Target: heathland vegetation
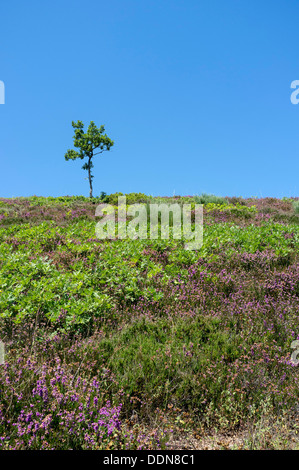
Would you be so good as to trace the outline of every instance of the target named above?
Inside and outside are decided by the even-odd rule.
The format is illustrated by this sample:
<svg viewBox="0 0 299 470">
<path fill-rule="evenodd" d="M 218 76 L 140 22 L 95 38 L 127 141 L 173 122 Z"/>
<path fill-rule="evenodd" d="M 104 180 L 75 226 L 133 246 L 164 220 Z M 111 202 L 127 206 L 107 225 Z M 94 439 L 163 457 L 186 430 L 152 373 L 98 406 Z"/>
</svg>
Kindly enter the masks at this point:
<svg viewBox="0 0 299 470">
<path fill-rule="evenodd" d="M 0 365 L 0 449 L 147 449 L 200 447 L 206 436 L 233 434 L 237 448 L 298 448 L 298 367 L 291 359 L 293 341 L 299 339 L 298 313 L 299 309 L 299 199 L 220 198 L 208 195 L 167 198 L 155 198 L 135 193 L 126 195 L 128 204 L 157 202 L 198 203 L 204 205 L 203 245 L 198 251 L 185 250 L 183 240 L 98 240 L 95 235 L 95 210 L 100 201 L 116 205 L 118 194 L 102 194 L 99 198 L 71 197 L 39 197 L 0 199 L 0 338 L 5 344 L 5 364 Z"/>
</svg>

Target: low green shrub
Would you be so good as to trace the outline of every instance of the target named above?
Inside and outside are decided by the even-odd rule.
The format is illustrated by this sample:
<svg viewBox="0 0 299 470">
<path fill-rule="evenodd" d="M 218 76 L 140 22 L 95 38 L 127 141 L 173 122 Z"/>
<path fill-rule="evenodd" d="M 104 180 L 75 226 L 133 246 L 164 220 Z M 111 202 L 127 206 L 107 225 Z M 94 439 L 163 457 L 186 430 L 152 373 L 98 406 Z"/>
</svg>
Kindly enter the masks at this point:
<svg viewBox="0 0 299 470">
<path fill-rule="evenodd" d="M 206 204 L 210 203 L 217 204 L 227 204 L 228 202 L 226 198 L 218 196 L 211 194 L 201 193 L 203 194 L 194 196 L 194 199 L 196 203 L 201 204 Z"/>
</svg>

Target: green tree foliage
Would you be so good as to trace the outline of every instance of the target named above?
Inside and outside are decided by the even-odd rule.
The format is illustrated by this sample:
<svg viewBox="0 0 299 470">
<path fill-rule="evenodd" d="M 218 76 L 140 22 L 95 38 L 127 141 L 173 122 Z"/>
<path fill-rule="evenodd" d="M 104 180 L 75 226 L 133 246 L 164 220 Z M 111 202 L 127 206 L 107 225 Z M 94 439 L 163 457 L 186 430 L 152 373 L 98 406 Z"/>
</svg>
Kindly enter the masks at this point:
<svg viewBox="0 0 299 470">
<path fill-rule="evenodd" d="M 82 121 L 78 121 L 76 122 L 72 121 L 72 127 L 75 129 L 73 138 L 75 147 L 79 149 L 78 151 L 72 149 L 67 151 L 65 155 L 65 160 L 75 160 L 78 158 L 82 159 L 87 158 L 87 160 L 81 168 L 88 171 L 88 175 L 90 190 L 90 197 L 93 197 L 93 191 L 92 182 L 93 176 L 90 171 L 93 167 L 93 162 L 92 160 L 94 156 L 110 150 L 114 143 L 105 133 L 104 135 L 105 129 L 102 124 L 98 129 L 93 121 L 91 121 L 86 133 L 84 133 L 84 125 Z M 94 153 L 96 149 L 98 151 L 95 153 Z"/>
</svg>

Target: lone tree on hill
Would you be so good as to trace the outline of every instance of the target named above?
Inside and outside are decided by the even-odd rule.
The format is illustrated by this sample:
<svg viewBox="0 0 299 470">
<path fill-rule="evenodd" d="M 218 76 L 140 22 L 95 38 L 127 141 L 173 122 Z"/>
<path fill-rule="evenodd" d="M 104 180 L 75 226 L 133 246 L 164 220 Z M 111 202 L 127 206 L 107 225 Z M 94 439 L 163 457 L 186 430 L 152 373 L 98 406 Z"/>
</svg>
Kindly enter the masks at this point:
<svg viewBox="0 0 299 470">
<path fill-rule="evenodd" d="M 92 160 L 94 156 L 110 150 L 110 149 L 115 143 L 104 133 L 105 129 L 103 125 L 98 128 L 95 125 L 93 121 L 91 121 L 86 133 L 83 132 L 84 125 L 81 120 L 76 122 L 72 121 L 72 127 L 76 130 L 73 138 L 75 147 L 80 149 L 80 151 L 72 150 L 68 150 L 65 155 L 65 160 L 75 160 L 78 158 L 88 158 L 87 162 L 81 168 L 88 171 L 88 176 L 90 188 L 90 197 L 93 198 L 93 191 L 92 182 L 93 176 L 90 171 L 93 167 L 93 162 Z M 98 152 L 94 153 L 97 148 Z"/>
</svg>

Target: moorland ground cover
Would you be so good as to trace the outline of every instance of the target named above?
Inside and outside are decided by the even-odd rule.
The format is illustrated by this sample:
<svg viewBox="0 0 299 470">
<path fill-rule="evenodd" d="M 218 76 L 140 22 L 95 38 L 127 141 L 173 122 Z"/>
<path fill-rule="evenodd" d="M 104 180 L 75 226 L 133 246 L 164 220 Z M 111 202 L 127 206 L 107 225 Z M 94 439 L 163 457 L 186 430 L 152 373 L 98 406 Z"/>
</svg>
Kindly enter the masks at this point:
<svg viewBox="0 0 299 470">
<path fill-rule="evenodd" d="M 5 343 L 5 364 L 0 366 L 0 449 L 157 449 L 170 447 L 176 438 L 183 436 L 186 442 L 190 436 L 199 442 L 207 434 L 217 431 L 238 433 L 246 428 L 248 432 L 241 448 L 291 448 L 298 446 L 298 368 L 291 359 L 293 341 L 299 338 L 299 250 L 299 199 L 221 198 L 207 195 L 170 198 L 153 198 L 139 193 L 126 195 L 128 204 L 157 202 L 200 203 L 204 205 L 203 247 L 197 251 L 186 251 L 183 240 L 98 240 L 95 234 L 95 210 L 100 201 L 116 205 L 118 193 L 99 198 L 69 197 L 47 198 L 39 197 L 0 199 L 0 337 Z"/>
</svg>

